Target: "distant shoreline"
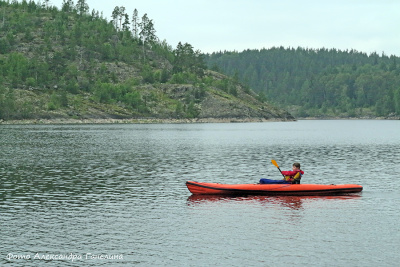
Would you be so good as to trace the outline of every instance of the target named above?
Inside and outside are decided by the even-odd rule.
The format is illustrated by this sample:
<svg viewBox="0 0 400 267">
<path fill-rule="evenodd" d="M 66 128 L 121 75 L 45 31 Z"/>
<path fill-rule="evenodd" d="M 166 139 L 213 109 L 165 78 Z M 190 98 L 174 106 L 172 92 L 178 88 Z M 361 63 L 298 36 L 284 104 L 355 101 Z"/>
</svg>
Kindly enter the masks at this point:
<svg viewBox="0 0 400 267">
<path fill-rule="evenodd" d="M 400 117 L 393 116 L 389 117 L 372 117 L 369 116 L 365 117 L 303 117 L 296 118 L 296 120 L 400 120 Z"/>
<path fill-rule="evenodd" d="M 119 119 L 113 119 L 109 118 L 101 119 L 64 119 L 61 118 L 57 119 L 41 119 L 19 120 L 0 120 L 0 125 L 36 125 L 59 124 L 176 124 L 199 123 L 239 123 L 262 122 L 267 122 L 290 121 L 296 121 L 294 120 L 274 119 L 256 118 L 208 118 L 186 119 L 175 119 L 171 118 L 169 119 L 147 118 Z"/>
<path fill-rule="evenodd" d="M 351 117 L 347 118 L 339 117 L 325 117 L 321 118 L 317 117 L 307 117 L 303 118 L 297 118 L 294 120 L 287 120 L 275 118 L 271 119 L 259 118 L 208 118 L 186 119 L 175 119 L 171 118 L 167 119 L 149 118 L 116 119 L 109 118 L 99 119 L 69 119 L 65 118 L 51 119 L 40 119 L 18 120 L 0 120 L 0 125 L 29 125 L 72 124 L 174 124 L 207 123 L 240 123 L 263 122 L 278 122 L 287 121 L 310 120 L 400 120 L 400 117 L 361 117 L 357 118 Z"/>
</svg>

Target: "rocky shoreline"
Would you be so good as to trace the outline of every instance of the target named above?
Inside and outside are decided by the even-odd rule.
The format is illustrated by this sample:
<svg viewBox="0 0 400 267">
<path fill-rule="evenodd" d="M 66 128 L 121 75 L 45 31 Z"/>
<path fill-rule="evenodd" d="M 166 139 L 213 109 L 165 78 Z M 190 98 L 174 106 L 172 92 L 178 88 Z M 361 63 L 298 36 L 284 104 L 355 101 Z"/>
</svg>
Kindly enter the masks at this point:
<svg viewBox="0 0 400 267">
<path fill-rule="evenodd" d="M 62 124 L 174 124 L 197 123 L 239 123 L 262 122 L 267 122 L 290 121 L 294 121 L 296 120 L 276 119 L 254 118 L 209 118 L 187 119 L 177 119 L 171 118 L 167 119 L 149 118 L 122 119 L 113 119 L 109 118 L 105 119 L 64 119 L 61 118 L 57 119 L 42 119 L 20 120 L 0 120 L 0 125 L 21 125 Z"/>
<path fill-rule="evenodd" d="M 68 119 L 64 118 L 52 119 L 41 119 L 19 120 L 0 120 L 0 125 L 30 125 L 73 124 L 175 124 L 198 123 L 240 123 L 263 122 L 277 122 L 286 121 L 309 120 L 400 120 L 400 117 L 356 117 L 358 118 L 351 117 L 347 118 L 339 117 L 326 117 L 322 118 L 314 117 L 307 117 L 305 118 L 297 118 L 293 120 L 287 119 L 279 119 L 275 118 L 271 119 L 259 118 L 208 118 L 186 119 L 181 119 L 171 118 L 167 119 L 151 118 L 118 119 L 106 118 L 101 119 L 97 118 L 89 119 Z"/>
</svg>

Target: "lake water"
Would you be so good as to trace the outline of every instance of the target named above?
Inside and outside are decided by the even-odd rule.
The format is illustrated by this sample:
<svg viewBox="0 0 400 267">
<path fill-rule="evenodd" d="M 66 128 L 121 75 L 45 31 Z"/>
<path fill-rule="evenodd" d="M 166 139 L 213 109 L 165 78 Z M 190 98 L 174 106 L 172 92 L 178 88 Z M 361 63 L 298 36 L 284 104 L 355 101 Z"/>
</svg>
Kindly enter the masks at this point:
<svg viewBox="0 0 400 267">
<path fill-rule="evenodd" d="M 0 266 L 275 266 L 396 266 L 400 261 L 399 247 L 400 243 L 400 121 L 354 120 L 216 124 L 93 125 L 0 125 Z M 184 185 L 187 180 L 226 183 L 256 183 L 261 178 L 280 179 L 280 173 L 270 160 L 275 159 L 283 170 L 290 169 L 294 161 L 300 162 L 305 173 L 301 183 L 354 183 L 364 185 L 363 193 L 351 195 L 326 197 L 260 196 L 236 197 L 193 197 Z"/>
</svg>

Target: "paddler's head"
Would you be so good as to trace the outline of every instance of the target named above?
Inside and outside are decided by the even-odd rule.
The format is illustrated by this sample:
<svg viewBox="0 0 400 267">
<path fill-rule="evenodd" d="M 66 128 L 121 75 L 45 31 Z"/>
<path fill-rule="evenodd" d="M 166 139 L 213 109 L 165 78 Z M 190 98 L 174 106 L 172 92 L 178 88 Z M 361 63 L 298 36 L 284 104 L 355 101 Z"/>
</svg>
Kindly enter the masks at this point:
<svg viewBox="0 0 400 267">
<path fill-rule="evenodd" d="M 300 163 L 296 163 L 298 162 L 294 163 L 293 164 L 293 170 L 300 170 Z"/>
</svg>

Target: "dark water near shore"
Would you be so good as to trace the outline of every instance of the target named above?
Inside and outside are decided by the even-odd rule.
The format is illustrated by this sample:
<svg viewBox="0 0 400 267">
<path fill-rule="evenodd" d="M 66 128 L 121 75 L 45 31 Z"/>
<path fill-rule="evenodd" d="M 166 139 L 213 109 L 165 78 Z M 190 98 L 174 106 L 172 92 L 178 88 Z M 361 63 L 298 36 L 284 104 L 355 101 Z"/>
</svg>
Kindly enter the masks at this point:
<svg viewBox="0 0 400 267">
<path fill-rule="evenodd" d="M 0 266 L 278 266 L 396 266 L 400 260 L 399 248 L 400 240 L 400 176 L 400 121 L 312 121 L 226 124 L 88 125 L 0 125 Z M 271 158 L 277 160 L 282 169 L 290 169 L 293 161 L 300 161 L 304 172 L 302 183 L 356 183 L 365 186 L 361 194 L 327 197 L 270 197 L 266 196 L 230 197 L 192 197 L 185 186 L 185 180 L 227 183 L 253 183 L 262 178 L 280 178 L 278 170 L 270 163 Z"/>
</svg>

